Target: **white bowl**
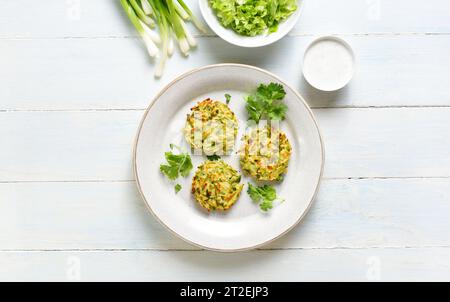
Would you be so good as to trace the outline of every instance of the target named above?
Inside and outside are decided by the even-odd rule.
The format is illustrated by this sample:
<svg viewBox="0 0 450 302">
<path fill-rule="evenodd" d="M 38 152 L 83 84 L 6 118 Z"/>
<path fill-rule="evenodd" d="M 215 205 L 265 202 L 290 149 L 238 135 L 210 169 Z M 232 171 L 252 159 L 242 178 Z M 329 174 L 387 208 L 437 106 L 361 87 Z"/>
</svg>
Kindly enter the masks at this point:
<svg viewBox="0 0 450 302">
<path fill-rule="evenodd" d="M 313 41 L 307 48 L 304 54 L 302 71 L 305 79 L 311 86 L 319 90 L 328 92 L 340 90 L 347 85 L 351 80 L 355 72 L 355 55 L 350 45 L 342 39 L 334 36 L 324 36 Z"/>
<path fill-rule="evenodd" d="M 211 29 L 220 37 L 224 40 L 232 44 L 243 47 L 259 47 L 271 44 L 277 41 L 286 35 L 294 27 L 298 20 L 301 12 L 304 0 L 298 1 L 298 8 L 290 17 L 283 22 L 279 24 L 278 30 L 276 32 L 266 35 L 261 35 L 250 37 L 237 34 L 231 29 L 226 28 L 222 26 L 217 18 L 215 13 L 209 4 L 209 0 L 199 0 L 199 6 L 204 19 Z"/>
</svg>

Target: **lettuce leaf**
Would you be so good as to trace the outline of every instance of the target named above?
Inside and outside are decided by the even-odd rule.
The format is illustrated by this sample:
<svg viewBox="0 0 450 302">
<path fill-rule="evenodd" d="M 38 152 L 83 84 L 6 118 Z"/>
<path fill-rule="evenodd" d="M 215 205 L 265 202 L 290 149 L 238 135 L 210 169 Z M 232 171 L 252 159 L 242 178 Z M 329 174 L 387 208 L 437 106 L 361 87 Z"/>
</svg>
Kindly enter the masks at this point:
<svg viewBox="0 0 450 302">
<path fill-rule="evenodd" d="M 211 6 L 215 12 L 221 24 L 226 28 L 230 28 L 239 34 L 247 36 L 254 36 L 262 34 L 271 33 L 277 31 L 279 23 L 286 19 L 297 10 L 297 0 L 208 0 Z"/>
</svg>

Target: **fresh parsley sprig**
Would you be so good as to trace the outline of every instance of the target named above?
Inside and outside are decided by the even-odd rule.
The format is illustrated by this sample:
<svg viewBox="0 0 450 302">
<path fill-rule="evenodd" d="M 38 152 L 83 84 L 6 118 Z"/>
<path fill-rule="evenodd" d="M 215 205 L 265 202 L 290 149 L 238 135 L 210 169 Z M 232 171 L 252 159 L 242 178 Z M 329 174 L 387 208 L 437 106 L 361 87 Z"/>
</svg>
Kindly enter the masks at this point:
<svg viewBox="0 0 450 302">
<path fill-rule="evenodd" d="M 168 179 L 172 180 L 176 180 L 180 175 L 184 177 L 188 176 L 193 167 L 192 161 L 190 155 L 184 152 L 177 146 L 170 144 L 171 151 L 165 153 L 165 158 L 168 164 L 160 164 L 160 170 Z M 178 193 L 181 189 L 181 185 L 177 184 L 175 187 L 175 192 Z M 172 152 L 174 149 L 178 149 L 179 154 L 175 154 Z"/>
<path fill-rule="evenodd" d="M 248 113 L 249 120 L 254 120 L 257 124 L 261 119 L 278 120 L 284 120 L 287 109 L 287 105 L 282 102 L 286 94 L 286 93 L 282 85 L 277 83 L 271 83 L 267 85 L 262 84 L 258 87 L 256 92 L 250 95 L 245 98 L 246 102 L 246 109 Z"/>
<path fill-rule="evenodd" d="M 255 202 L 259 203 L 260 209 L 265 212 L 266 212 L 273 208 L 273 203 L 276 199 L 277 201 L 277 196 L 276 189 L 273 187 L 268 185 L 260 186 L 260 187 L 253 185 L 250 183 L 248 183 L 248 188 L 247 192 L 251 199 Z"/>
</svg>

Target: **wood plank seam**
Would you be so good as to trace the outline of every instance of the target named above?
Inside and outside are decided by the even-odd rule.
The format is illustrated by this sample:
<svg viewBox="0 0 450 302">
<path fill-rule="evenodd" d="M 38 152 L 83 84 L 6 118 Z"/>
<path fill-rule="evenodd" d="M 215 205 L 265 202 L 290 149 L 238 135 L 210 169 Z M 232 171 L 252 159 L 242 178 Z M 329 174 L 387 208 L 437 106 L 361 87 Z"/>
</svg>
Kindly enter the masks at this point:
<svg viewBox="0 0 450 302">
<path fill-rule="evenodd" d="M 71 112 L 75 113 L 90 112 L 122 112 L 133 111 L 137 112 L 141 111 L 144 112 L 147 108 L 81 108 L 79 109 L 0 109 L 0 113 L 13 113 L 52 112 L 70 113 Z M 420 109 L 422 108 L 427 109 L 435 109 L 444 108 L 442 109 L 450 108 L 450 104 L 448 105 L 442 104 L 444 105 L 372 105 L 368 106 L 360 105 L 353 105 L 331 106 L 310 106 L 311 109 L 377 109 L 411 109 L 409 108 Z"/>
<path fill-rule="evenodd" d="M 105 179 L 85 180 L 79 180 L 73 179 L 75 180 L 12 180 L 4 181 L 0 180 L 0 184 L 8 184 L 45 183 L 126 183 L 135 182 L 135 179 L 127 179 L 109 180 Z M 323 181 L 330 180 L 387 180 L 404 179 L 411 180 L 418 179 L 416 180 L 437 179 L 450 179 L 450 176 L 426 176 L 422 177 L 418 176 L 369 176 L 365 177 L 323 177 L 322 179 Z"/>
<path fill-rule="evenodd" d="M 0 249 L 0 253 L 27 252 L 33 253 L 34 252 L 137 252 L 135 251 L 144 252 L 212 252 L 210 251 L 194 247 L 191 249 L 167 248 L 168 249 L 158 248 L 107 248 L 103 249 L 101 248 L 69 249 Z M 255 249 L 255 251 L 288 251 L 311 250 L 368 250 L 387 249 L 391 250 L 404 249 L 428 249 L 441 248 L 445 249 L 450 248 L 448 245 L 419 245 L 415 246 L 380 246 L 348 247 L 344 246 L 322 247 L 292 247 L 260 248 Z"/>
<path fill-rule="evenodd" d="M 325 33 L 321 34 L 313 33 L 289 33 L 286 37 L 312 37 L 326 35 L 348 37 L 380 37 L 403 36 L 401 37 L 410 36 L 445 36 L 450 35 L 450 32 L 388 32 L 390 33 L 382 32 L 377 33 Z M 77 36 L 65 36 L 43 37 L 15 36 L 0 36 L 0 41 L 3 40 L 57 40 L 80 39 L 87 39 L 91 40 L 104 39 L 140 39 L 140 36 L 136 35 L 120 35 L 114 36 L 110 35 L 100 36 Z M 200 39 L 207 38 L 218 38 L 218 36 L 214 34 L 191 34 L 196 38 Z"/>
</svg>

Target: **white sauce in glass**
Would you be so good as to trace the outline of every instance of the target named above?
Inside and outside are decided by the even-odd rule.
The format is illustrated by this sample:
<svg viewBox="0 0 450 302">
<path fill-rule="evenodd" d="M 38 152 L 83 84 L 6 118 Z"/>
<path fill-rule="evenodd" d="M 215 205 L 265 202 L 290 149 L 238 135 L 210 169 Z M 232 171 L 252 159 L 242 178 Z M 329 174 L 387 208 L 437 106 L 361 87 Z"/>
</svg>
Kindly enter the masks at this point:
<svg viewBox="0 0 450 302">
<path fill-rule="evenodd" d="M 305 54 L 303 66 L 303 73 L 305 78 L 309 84 L 318 89 L 325 91 L 332 91 L 337 90 L 345 86 L 352 78 L 354 70 L 354 58 L 353 53 L 349 46 L 344 42 L 332 37 L 327 37 L 316 40 L 310 45 Z"/>
</svg>

